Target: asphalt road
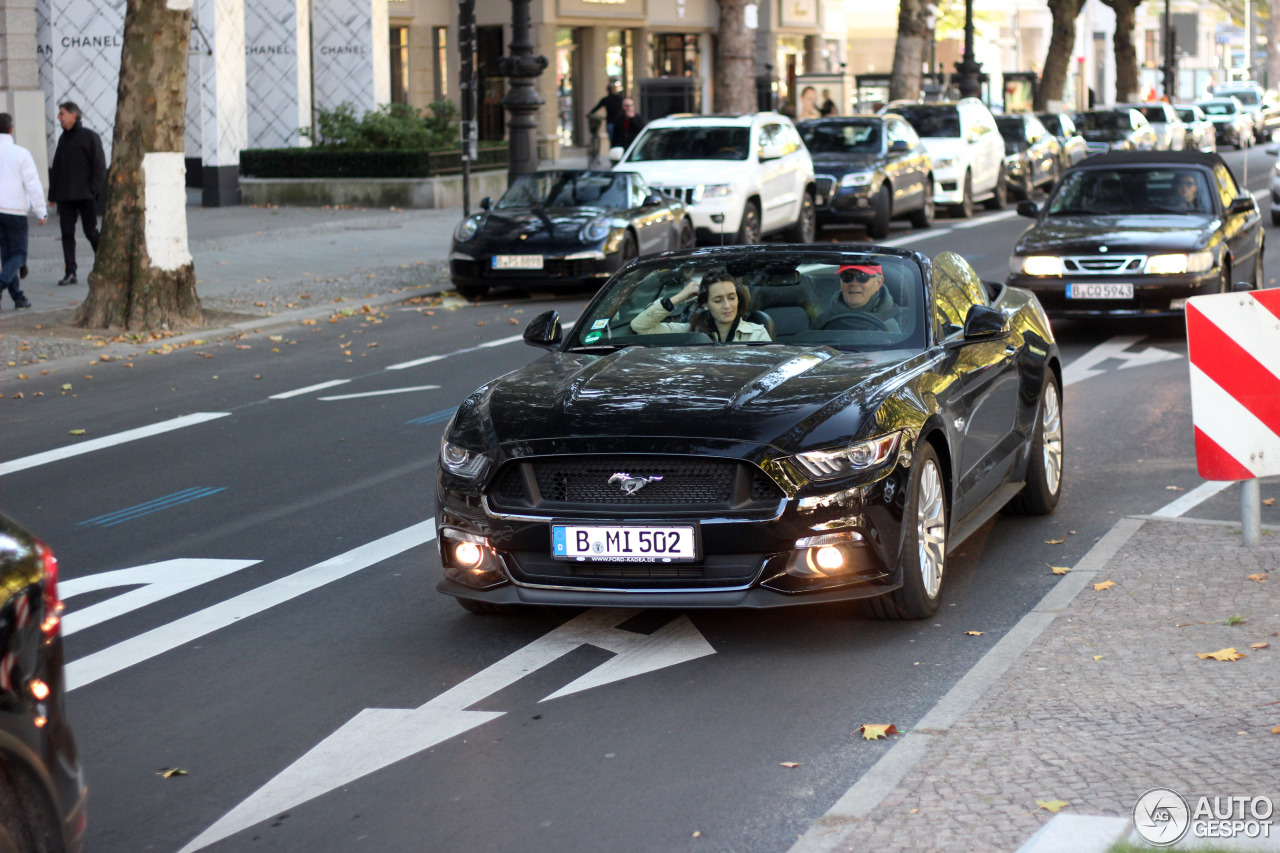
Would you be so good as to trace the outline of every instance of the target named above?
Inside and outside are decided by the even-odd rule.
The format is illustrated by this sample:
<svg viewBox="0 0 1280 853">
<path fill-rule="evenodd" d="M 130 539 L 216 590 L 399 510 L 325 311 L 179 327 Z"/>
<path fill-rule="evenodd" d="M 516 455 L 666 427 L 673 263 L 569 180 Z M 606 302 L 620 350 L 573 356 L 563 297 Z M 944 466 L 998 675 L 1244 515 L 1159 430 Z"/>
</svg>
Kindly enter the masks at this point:
<svg viewBox="0 0 1280 853">
<path fill-rule="evenodd" d="M 1058 513 L 1043 519 L 998 518 L 974 535 L 953 558 L 939 617 L 919 624 L 865 621 L 845 605 L 746 613 L 546 612 L 517 617 L 472 616 L 432 590 L 440 572 L 431 525 L 435 458 L 444 420 L 470 389 L 541 354 L 515 340 L 526 320 L 548 307 L 576 317 L 585 294 L 540 299 L 500 292 L 483 304 L 448 310 L 406 306 L 150 356 L 32 377 L 4 408 L 3 508 L 53 545 L 63 571 L 71 713 L 91 788 L 88 851 L 266 850 L 783 851 L 889 747 L 855 735 L 864 722 L 911 727 L 1055 582 L 1048 565 L 1071 565 L 1124 514 L 1153 512 L 1199 485 L 1193 455 L 1185 341 L 1177 324 L 1064 323 L 1056 327 L 1067 368 L 1065 485 Z M 939 222 L 931 232 L 893 231 L 891 241 L 930 253 L 957 248 L 986 278 L 1003 279 L 1011 246 L 1027 221 L 1007 212 Z M 1231 489 L 1196 510 L 1198 516 L 1236 518 Z M 1271 158 L 1254 151 L 1249 186 L 1264 187 Z M 73 455 L 54 451 L 121 434 L 128 440 Z M 10 463 L 43 453 L 54 455 L 16 471 Z M 1268 252 L 1268 282 L 1275 280 L 1280 249 Z M 856 228 L 823 238 L 862 239 Z"/>
</svg>

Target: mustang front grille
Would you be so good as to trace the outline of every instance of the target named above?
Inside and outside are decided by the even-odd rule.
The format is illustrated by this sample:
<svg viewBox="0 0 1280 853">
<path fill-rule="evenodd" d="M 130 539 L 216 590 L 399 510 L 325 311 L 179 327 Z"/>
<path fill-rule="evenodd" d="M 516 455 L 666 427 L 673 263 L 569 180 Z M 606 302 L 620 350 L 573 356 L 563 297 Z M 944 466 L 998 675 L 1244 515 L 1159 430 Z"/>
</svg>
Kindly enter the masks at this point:
<svg viewBox="0 0 1280 853">
<path fill-rule="evenodd" d="M 498 475 L 489 490 L 489 501 L 495 508 L 515 511 L 537 509 L 545 512 L 562 510 L 649 511 L 692 509 L 747 510 L 775 509 L 784 495 L 780 488 L 756 466 L 743 461 L 686 456 L 568 456 L 509 463 Z"/>
</svg>

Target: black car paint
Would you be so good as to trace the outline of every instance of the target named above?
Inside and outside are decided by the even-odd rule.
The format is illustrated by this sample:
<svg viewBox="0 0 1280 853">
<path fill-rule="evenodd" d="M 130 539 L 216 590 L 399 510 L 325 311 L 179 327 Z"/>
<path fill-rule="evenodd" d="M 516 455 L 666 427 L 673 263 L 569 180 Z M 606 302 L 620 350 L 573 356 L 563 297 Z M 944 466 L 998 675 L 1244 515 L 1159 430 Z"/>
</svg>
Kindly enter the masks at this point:
<svg viewBox="0 0 1280 853">
<path fill-rule="evenodd" d="M 876 200 L 883 186 L 889 188 L 890 207 L 888 213 L 890 219 L 921 210 L 932 198 L 932 162 L 923 144 L 894 147 L 885 132 L 886 116 L 853 116 L 811 120 L 797 124 L 797 129 L 807 142 L 814 129 L 852 123 L 877 125 L 880 129 L 880 150 L 876 153 L 836 153 L 810 150 L 816 178 L 829 177 L 831 183 L 824 202 L 816 207 L 819 224 L 850 222 L 869 222 L 877 216 Z M 839 183 L 845 174 L 870 171 L 874 176 L 868 185 L 858 187 L 844 187 Z"/>
<path fill-rule="evenodd" d="M 47 548 L 13 520 L 0 515 L 0 666 L 6 670 L 0 681 L 0 797 L 16 796 L 28 818 L 52 824 L 38 827 L 38 833 L 61 832 L 58 850 L 79 851 L 85 825 L 87 796 L 74 737 L 65 713 L 64 651 L 56 613 L 50 613 L 46 586 L 53 582 L 45 568 Z M 22 846 L 23 832 L 9 823 L 16 811 L 0 808 L 0 848 L 7 836 Z M 36 699 L 29 686 L 37 679 L 50 689 L 44 700 Z M 52 620 L 53 627 L 45 627 L 46 620 Z"/>
<path fill-rule="evenodd" d="M 1062 157 L 1062 149 L 1057 137 L 1047 130 L 1036 117 L 1026 114 L 1008 114 L 997 117 L 997 125 L 1005 142 L 1005 174 L 1010 185 L 1020 197 L 1027 198 L 1034 188 L 1047 184 L 1051 186 L 1059 171 Z"/>
<path fill-rule="evenodd" d="M 992 331 L 966 338 L 960 328 L 933 323 L 924 349 L 859 353 L 789 345 L 628 348 L 602 354 L 567 351 L 569 341 L 531 364 L 480 387 L 461 404 L 444 438 L 488 453 L 491 462 L 481 480 L 464 480 L 440 467 L 437 482 L 437 526 L 488 537 L 505 569 L 464 585 L 451 574 L 445 535 L 439 539 L 446 576 L 436 589 L 461 598 L 494 604 L 551 604 L 587 606 L 768 607 L 882 595 L 901 586 L 902 520 L 912 482 L 911 460 L 919 442 L 930 442 L 942 462 L 948 497 L 952 550 L 1023 487 L 1042 388 L 1047 381 L 1060 382 L 1061 366 L 1049 323 L 1031 293 L 994 285 L 992 306 L 970 310 L 997 323 Z M 742 460 L 765 471 L 782 492 L 776 507 L 743 515 L 675 511 L 643 514 L 645 520 L 696 520 L 701 530 L 705 557 L 746 553 L 759 558 L 747 581 L 730 588 L 600 580 L 539 582 L 519 561 L 549 554 L 551 519 L 627 519 L 627 513 L 561 509 L 550 514 L 494 513 L 487 492 L 508 464 L 556 457 L 562 454 L 674 455 Z M 825 525 L 849 525 L 866 533 L 854 579 L 828 584 L 800 582 L 783 571 L 795 542 Z M 888 467 L 824 482 L 813 481 L 788 458 L 796 452 L 887 433 L 901 429 L 905 446 Z M 926 306 L 935 304 L 934 263 L 919 253 L 875 248 L 919 263 L 926 282 Z M 732 247 L 721 254 L 736 256 L 782 251 L 801 252 L 811 247 Z M 810 368 L 777 382 L 777 368 L 800 358 L 814 362 Z M 541 317 L 531 324 L 540 340 L 555 318 Z M 677 369 L 683 379 L 677 391 L 670 380 Z M 814 256 L 832 250 L 812 246 Z"/>
<path fill-rule="evenodd" d="M 1053 197 L 1034 213 L 1037 222 L 1026 229 L 1015 244 L 1015 256 L 1043 253 L 1063 255 L 1094 255 L 1103 245 L 1110 254 L 1139 253 L 1144 255 L 1211 250 L 1215 252 L 1215 264 L 1208 272 L 1167 275 L 1124 275 L 1121 280 L 1135 285 L 1133 303 L 1072 304 L 1065 296 L 1065 278 L 1048 279 L 1011 272 L 1006 283 L 1033 292 L 1051 317 L 1079 317 L 1113 315 L 1182 316 L 1183 310 L 1168 307 L 1172 300 L 1225 291 L 1238 281 L 1253 281 L 1261 264 L 1265 235 L 1258 207 L 1247 190 L 1241 189 L 1239 197 L 1254 203 L 1233 214 L 1216 192 L 1209 193 L 1213 214 L 1176 214 L 1160 213 L 1114 216 L 1047 216 Z M 1143 166 L 1201 170 L 1210 187 L 1217 187 L 1212 167 L 1223 162 L 1217 153 L 1181 152 L 1118 153 L 1094 157 L 1072 170 Z"/>
</svg>

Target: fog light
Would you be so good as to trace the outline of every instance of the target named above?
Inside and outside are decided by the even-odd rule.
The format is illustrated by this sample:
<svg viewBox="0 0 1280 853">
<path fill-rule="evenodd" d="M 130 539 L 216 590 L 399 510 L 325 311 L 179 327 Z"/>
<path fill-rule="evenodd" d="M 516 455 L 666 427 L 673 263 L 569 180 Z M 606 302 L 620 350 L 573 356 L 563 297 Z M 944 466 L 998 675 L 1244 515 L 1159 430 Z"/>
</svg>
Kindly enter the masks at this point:
<svg viewBox="0 0 1280 853">
<path fill-rule="evenodd" d="M 725 218 L 723 214 L 711 214 L 710 218 L 712 222 L 718 224 L 722 224 Z"/>
<path fill-rule="evenodd" d="M 483 558 L 483 553 L 480 548 L 476 543 L 468 541 L 459 542 L 455 548 L 454 556 L 459 566 L 472 569 L 477 568 L 480 564 Z"/>
<path fill-rule="evenodd" d="M 842 552 L 836 547 L 828 545 L 818 549 L 814 555 L 814 561 L 819 569 L 826 571 L 832 571 L 840 569 L 843 565 L 845 561 Z"/>
</svg>

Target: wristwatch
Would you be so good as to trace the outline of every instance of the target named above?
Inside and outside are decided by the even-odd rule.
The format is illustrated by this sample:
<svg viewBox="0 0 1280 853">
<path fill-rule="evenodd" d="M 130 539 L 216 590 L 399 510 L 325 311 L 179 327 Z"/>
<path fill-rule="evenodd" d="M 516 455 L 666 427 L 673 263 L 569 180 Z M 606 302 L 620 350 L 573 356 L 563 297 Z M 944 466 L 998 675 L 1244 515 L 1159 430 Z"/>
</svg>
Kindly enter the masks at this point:
<svg viewBox="0 0 1280 853">
<path fill-rule="evenodd" d="M 659 304 L 668 312 L 673 311 L 675 306 L 671 299 L 665 296 L 659 300 Z"/>
</svg>

